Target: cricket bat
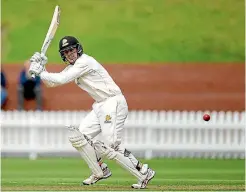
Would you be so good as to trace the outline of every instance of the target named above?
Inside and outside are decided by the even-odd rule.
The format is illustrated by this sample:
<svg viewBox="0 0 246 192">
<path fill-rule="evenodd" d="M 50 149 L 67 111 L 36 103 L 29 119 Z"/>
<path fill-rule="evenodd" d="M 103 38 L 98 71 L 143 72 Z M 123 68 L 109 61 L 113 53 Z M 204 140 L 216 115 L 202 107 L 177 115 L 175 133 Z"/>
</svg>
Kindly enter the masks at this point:
<svg viewBox="0 0 246 192">
<path fill-rule="evenodd" d="M 55 8 L 51 22 L 47 33 L 42 46 L 41 50 L 41 54 L 44 54 L 45 55 L 48 48 L 52 40 L 53 39 L 60 22 L 60 9 L 58 5 Z M 35 78 L 35 74 L 32 74 L 32 78 Z"/>
</svg>

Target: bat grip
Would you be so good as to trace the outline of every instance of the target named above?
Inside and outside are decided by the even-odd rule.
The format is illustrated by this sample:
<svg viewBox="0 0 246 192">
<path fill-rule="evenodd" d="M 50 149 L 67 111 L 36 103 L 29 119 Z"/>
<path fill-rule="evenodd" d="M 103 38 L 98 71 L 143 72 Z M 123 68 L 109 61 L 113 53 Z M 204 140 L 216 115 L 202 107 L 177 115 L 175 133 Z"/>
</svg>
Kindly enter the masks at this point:
<svg viewBox="0 0 246 192">
<path fill-rule="evenodd" d="M 41 50 L 41 55 L 45 55 L 45 52 L 47 51 Z M 30 76 L 34 79 L 36 77 L 35 74 L 33 74 Z"/>
</svg>

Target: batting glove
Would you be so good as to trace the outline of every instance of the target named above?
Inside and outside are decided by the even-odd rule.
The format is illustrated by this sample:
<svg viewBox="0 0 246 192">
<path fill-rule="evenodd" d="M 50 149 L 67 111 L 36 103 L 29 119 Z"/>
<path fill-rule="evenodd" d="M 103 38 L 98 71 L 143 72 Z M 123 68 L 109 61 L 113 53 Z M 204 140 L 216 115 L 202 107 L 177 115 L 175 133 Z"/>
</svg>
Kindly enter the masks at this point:
<svg viewBox="0 0 246 192">
<path fill-rule="evenodd" d="M 39 63 L 43 66 L 47 63 L 48 59 L 43 53 L 40 54 L 39 52 L 35 52 L 33 56 L 31 57 L 30 61 L 33 62 Z"/>
<path fill-rule="evenodd" d="M 44 66 L 39 63 L 41 62 L 36 62 L 32 61 L 28 72 L 31 76 L 32 75 L 34 74 L 35 76 L 39 76 L 40 73 L 44 70 Z"/>
</svg>

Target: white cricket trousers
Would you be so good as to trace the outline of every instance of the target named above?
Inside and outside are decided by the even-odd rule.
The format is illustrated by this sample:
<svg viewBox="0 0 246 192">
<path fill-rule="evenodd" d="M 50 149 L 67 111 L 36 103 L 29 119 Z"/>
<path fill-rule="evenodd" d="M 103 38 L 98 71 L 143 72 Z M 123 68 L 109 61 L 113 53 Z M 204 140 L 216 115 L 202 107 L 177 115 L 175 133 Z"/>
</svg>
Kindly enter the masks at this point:
<svg viewBox="0 0 246 192">
<path fill-rule="evenodd" d="M 79 130 L 90 138 L 92 139 L 98 135 L 100 132 L 100 140 L 109 145 L 109 146 L 114 148 L 120 144 L 121 144 L 122 140 L 123 131 L 123 127 L 128 114 L 128 106 L 125 97 L 121 94 L 116 96 L 108 98 L 107 100 L 100 102 L 99 103 L 95 102 L 92 107 L 92 111 L 83 119 L 79 127 Z"/>
</svg>

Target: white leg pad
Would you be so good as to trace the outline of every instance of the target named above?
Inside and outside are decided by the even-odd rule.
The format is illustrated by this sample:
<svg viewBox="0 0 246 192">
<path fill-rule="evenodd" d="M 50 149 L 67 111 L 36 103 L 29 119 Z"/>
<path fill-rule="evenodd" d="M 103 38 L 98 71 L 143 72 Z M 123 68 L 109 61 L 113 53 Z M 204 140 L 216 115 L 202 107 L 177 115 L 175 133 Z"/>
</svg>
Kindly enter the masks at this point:
<svg viewBox="0 0 246 192">
<path fill-rule="evenodd" d="M 122 153 L 118 151 L 116 151 L 112 148 L 106 145 L 102 142 L 100 141 L 96 141 L 95 143 L 94 141 L 94 146 L 97 151 L 103 156 L 107 157 L 109 159 L 113 159 L 121 166 L 128 171 L 133 175 L 139 179 L 137 180 L 144 180 L 146 176 L 140 173 L 136 168 L 133 163 L 128 156 L 125 156 L 124 153 Z"/>
<path fill-rule="evenodd" d="M 115 159 L 118 164 L 122 167 L 128 171 L 137 178 L 137 179 L 142 181 L 143 180 L 144 180 L 146 176 L 141 174 L 134 166 L 132 162 L 129 158 L 118 152 L 117 153 L 116 151 L 117 155 Z"/>
<path fill-rule="evenodd" d="M 73 147 L 75 147 L 87 164 L 92 172 L 96 177 L 101 178 L 103 177 L 103 173 L 102 170 L 98 164 L 96 155 L 95 150 L 88 142 L 80 131 L 74 127 L 70 127 L 72 126 L 68 127 L 69 133 L 69 140 L 71 143 Z"/>
</svg>

